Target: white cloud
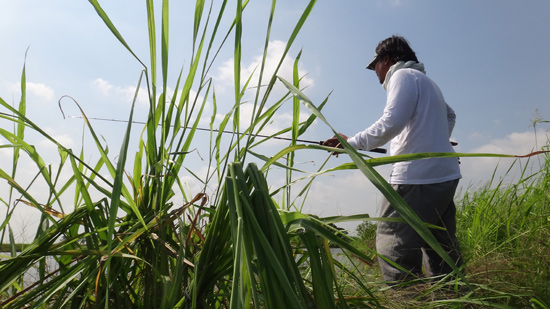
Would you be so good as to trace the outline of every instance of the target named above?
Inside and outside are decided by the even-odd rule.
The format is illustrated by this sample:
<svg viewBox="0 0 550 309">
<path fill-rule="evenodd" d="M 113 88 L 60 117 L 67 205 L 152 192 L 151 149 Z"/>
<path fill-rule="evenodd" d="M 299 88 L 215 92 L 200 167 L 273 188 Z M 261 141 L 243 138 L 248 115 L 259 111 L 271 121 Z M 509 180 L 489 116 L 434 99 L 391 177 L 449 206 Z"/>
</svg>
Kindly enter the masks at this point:
<svg viewBox="0 0 550 309">
<path fill-rule="evenodd" d="M 112 90 L 115 87 L 108 82 L 100 78 L 99 78 L 94 81 L 95 86 L 100 90 L 102 94 L 106 96 L 110 95 Z"/>
<path fill-rule="evenodd" d="M 490 137 L 487 135 L 477 131 L 472 133 L 467 137 L 471 140 L 476 141 L 483 141 L 488 139 Z"/>
<path fill-rule="evenodd" d="M 99 92 L 105 97 L 109 97 L 116 102 L 119 102 L 123 104 L 130 104 L 134 99 L 136 88 L 135 86 L 128 86 L 124 87 L 115 85 L 101 78 L 97 78 L 94 82 L 94 85 Z M 143 88 L 139 91 L 136 105 L 145 108 L 149 108 L 149 101 L 147 89 Z M 206 102 L 200 122 L 202 126 L 209 124 L 211 116 L 212 106 L 211 102 Z M 191 103 L 195 101 L 198 103 L 196 109 L 197 111 L 204 100 L 204 97 L 199 95 L 197 98 L 197 91 L 190 90 L 189 99 Z M 174 93 L 174 90 L 167 86 L 167 95 L 166 100 L 167 102 L 171 101 Z M 176 104 L 179 104 L 182 94 L 180 89 L 179 89 L 176 100 Z M 157 102 L 158 100 L 161 94 L 157 94 Z"/>
<path fill-rule="evenodd" d="M 378 0 L 378 5 L 379 7 L 383 7 L 388 5 L 392 7 L 400 7 L 404 5 L 404 2 L 406 2 L 406 0 Z"/>
<path fill-rule="evenodd" d="M 506 176 L 507 181 L 514 181 L 519 177 L 521 170 L 528 163 L 532 165 L 527 168 L 528 172 L 536 171 L 540 166 L 540 157 L 536 156 L 530 159 L 498 158 L 475 157 L 471 158 L 461 158 L 461 167 L 463 178 L 462 184 L 466 186 L 470 184 L 479 185 L 483 185 L 490 181 L 496 168 L 495 178 L 496 181 L 502 177 Z M 518 132 L 512 133 L 503 138 L 495 139 L 484 145 L 471 150 L 470 153 L 485 153 L 515 155 L 525 155 L 538 150 L 545 145 L 547 145 L 550 138 L 550 134 L 546 131 L 540 129 L 536 131 Z M 508 168 L 514 164 L 510 172 L 507 173 Z M 515 160 L 518 160 L 515 164 Z"/>
<path fill-rule="evenodd" d="M 72 136 L 68 134 L 64 133 L 52 133 L 54 134 L 50 134 L 50 136 L 62 145 L 67 148 L 74 148 L 75 144 Z M 57 145 L 56 145 L 52 142 L 50 140 L 44 139 L 38 143 L 40 146 L 45 148 L 47 151 L 57 153 L 56 148 L 57 150 Z"/>
<path fill-rule="evenodd" d="M 218 112 L 215 116 L 215 128 L 225 116 L 227 105 L 222 102 L 232 102 L 232 95 L 223 95 L 223 90 L 233 86 L 233 59 L 230 59 L 221 66 L 218 70 L 215 86 L 218 93 Z M 132 102 L 136 88 L 133 86 L 123 87 L 115 85 L 108 81 L 98 77 L 93 83 L 97 90 L 104 96 L 123 103 Z M 284 51 L 285 43 L 281 41 L 272 41 L 269 46 L 269 51 L 267 55 L 266 66 L 264 72 L 264 76 L 271 76 L 275 70 Z M 272 134 L 290 125 L 292 118 L 291 113 L 279 111 L 273 118 L 271 122 L 264 130 L 261 134 Z M 243 63 L 242 76 L 243 83 L 254 72 L 252 80 L 249 85 L 256 86 L 259 76 L 259 68 L 262 58 L 261 52 L 249 63 Z M 249 126 L 254 104 L 244 102 L 241 106 L 241 128 L 244 129 Z M 278 75 L 282 76 L 286 79 L 291 80 L 293 71 L 293 60 L 287 55 L 283 64 L 279 70 Z M 212 103 L 207 101 L 200 123 L 200 127 L 209 127 L 212 115 Z M 143 107 L 148 106 L 148 98 L 145 90 L 141 90 L 138 99 L 138 104 Z M 273 91 L 281 96 L 288 91 L 281 84 Z M 300 83 L 305 86 L 313 85 L 313 80 L 306 77 L 304 77 Z M 300 120 L 303 121 L 310 115 L 305 112 L 300 112 Z M 191 102 L 195 97 L 197 92 L 191 91 L 190 96 Z M 197 100 L 199 105 L 205 99 L 199 95 Z M 255 91 L 253 89 L 248 92 L 249 96 L 255 95 Z M 301 70 L 299 75 L 303 76 L 307 73 Z M 167 89 L 169 94 L 173 93 L 173 90 Z M 265 79 L 262 83 L 268 83 Z"/>
<path fill-rule="evenodd" d="M 27 85 L 27 90 L 29 93 L 34 95 L 43 100 L 48 101 L 52 100 L 54 97 L 54 93 L 53 89 L 41 83 L 36 83 L 28 82 Z"/>
<path fill-rule="evenodd" d="M 275 133 L 290 126 L 291 126 L 293 117 L 291 112 L 283 112 L 281 113 L 276 113 L 271 120 L 269 124 L 265 126 L 260 134 L 265 135 L 270 135 Z M 247 129 L 250 125 L 250 120 L 252 115 L 253 109 L 253 105 L 248 103 L 241 105 L 241 115 L 240 113 L 241 120 L 241 129 Z M 299 121 L 305 121 L 309 115 L 308 113 L 302 111 L 299 115 Z"/>
<path fill-rule="evenodd" d="M 243 130 L 249 127 L 254 105 L 251 101 L 254 100 L 256 93 L 256 88 L 249 88 L 257 86 L 260 74 L 260 69 L 263 55 L 261 50 L 256 56 L 250 57 L 251 61 L 247 63 L 243 61 L 241 75 L 241 86 L 252 76 L 249 86 L 240 108 L 240 125 Z M 234 59 L 229 59 L 218 68 L 218 72 L 214 79 L 217 92 L 218 92 L 218 102 L 234 102 L 233 96 L 227 94 L 233 86 L 234 82 Z M 266 85 L 276 69 L 284 52 L 286 43 L 281 41 L 276 40 L 270 42 L 266 58 L 262 81 L 262 85 Z M 260 134 L 265 135 L 270 135 L 290 126 L 292 122 L 292 111 L 289 111 L 288 106 L 283 106 L 274 116 L 270 121 L 269 125 L 264 128 Z M 277 75 L 292 82 L 294 60 L 287 53 L 282 64 L 277 73 Z M 271 98 L 281 99 L 288 90 L 278 81 L 275 86 L 270 95 Z M 300 68 L 299 75 L 303 77 L 300 83 L 301 87 L 311 87 L 314 83 L 312 79 L 307 77 L 307 72 Z M 229 104 L 218 103 L 219 112 L 216 116 L 216 122 L 218 123 L 224 118 Z M 300 114 L 300 121 L 304 121 L 310 114 L 303 110 Z M 266 87 L 262 87 L 261 91 L 264 92 Z M 260 93 L 260 98 L 263 94 L 264 93 Z"/>
<path fill-rule="evenodd" d="M 264 127 L 263 127 L 261 132 L 257 132 L 257 134 L 264 135 L 271 135 L 291 126 L 293 117 L 291 112 L 278 112 L 273 116 L 268 124 Z M 250 103 L 241 104 L 240 115 L 240 128 L 242 132 L 250 126 L 250 121 L 254 106 Z M 218 113 L 215 117 L 213 128 L 218 128 L 221 122 L 225 118 L 225 114 Z M 201 119 L 200 125 L 204 128 L 209 128 L 211 117 L 212 116 L 206 115 Z M 299 116 L 299 121 L 302 122 L 306 120 L 311 115 L 305 111 L 300 111 Z M 231 117 L 228 123 L 228 127 L 230 131 L 232 125 L 233 117 Z M 290 138 L 290 133 L 286 133 L 280 136 Z M 310 129 L 316 127 L 316 121 L 310 127 Z M 273 140 L 273 142 L 277 142 L 279 140 Z"/>
<path fill-rule="evenodd" d="M 107 81 L 101 78 L 97 78 L 93 83 L 103 96 L 110 97 L 113 101 L 117 102 L 117 101 L 123 104 L 129 104 L 133 101 L 135 94 L 136 90 L 136 86 L 127 86 L 123 87 L 114 85 Z M 138 106 L 147 107 L 149 103 L 148 102 L 148 95 L 146 89 L 140 89 L 136 102 Z"/>
<path fill-rule="evenodd" d="M 275 71 L 284 52 L 286 44 L 287 43 L 277 40 L 270 42 L 266 59 L 262 83 L 264 85 L 268 83 L 270 78 Z M 253 76 L 249 85 L 251 88 L 257 86 L 259 78 L 263 54 L 259 53 L 249 64 L 242 63 L 241 76 L 241 87 L 247 81 L 249 76 Z M 221 91 L 229 87 L 233 87 L 234 81 L 234 59 L 230 59 L 224 63 L 219 69 L 219 73 L 216 77 L 216 85 Z M 282 66 L 279 69 L 277 75 L 287 80 L 292 81 L 294 60 L 287 54 L 284 59 Z M 306 76 L 301 81 L 301 85 L 306 86 L 312 86 L 314 81 Z M 303 69 L 299 70 L 300 77 L 305 76 L 306 73 Z"/>
<path fill-rule="evenodd" d="M 27 96 L 34 96 L 34 100 L 35 99 L 40 102 L 45 102 L 47 103 L 53 100 L 54 96 L 54 90 L 46 85 L 42 83 L 26 82 L 26 90 Z M 14 93 L 18 98 L 21 93 L 21 82 L 15 83 L 9 84 L 9 88 L 10 92 Z"/>
<path fill-rule="evenodd" d="M 539 148 L 545 145 L 550 138 L 550 135 L 545 130 L 540 129 L 537 131 L 515 132 L 508 135 L 504 138 L 495 139 L 484 145 L 472 150 L 472 152 L 479 152 L 496 153 L 520 155 L 539 150 Z"/>
</svg>

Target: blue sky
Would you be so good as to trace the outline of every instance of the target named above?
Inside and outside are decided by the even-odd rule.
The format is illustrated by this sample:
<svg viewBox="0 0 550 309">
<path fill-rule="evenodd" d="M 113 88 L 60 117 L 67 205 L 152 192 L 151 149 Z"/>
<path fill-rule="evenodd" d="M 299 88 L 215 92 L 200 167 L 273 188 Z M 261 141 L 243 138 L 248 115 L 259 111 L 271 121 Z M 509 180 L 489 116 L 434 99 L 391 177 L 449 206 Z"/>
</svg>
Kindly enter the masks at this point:
<svg viewBox="0 0 550 309">
<path fill-rule="evenodd" d="M 365 69 L 379 41 L 394 34 L 406 37 L 430 76 L 437 82 L 458 117 L 453 139 L 459 141 L 458 152 L 486 152 L 524 154 L 543 145 L 548 139 L 548 126 L 538 125 L 536 135 L 532 123 L 537 116 L 550 121 L 550 63 L 547 59 L 550 49 L 550 2 L 544 0 L 522 1 L 487 0 L 483 1 L 348 0 L 344 1 L 319 1 L 294 45 L 281 75 L 289 80 L 293 58 L 302 50 L 301 73 L 307 74 L 303 84 L 311 85 L 304 91 L 317 105 L 332 91 L 329 102 L 323 112 L 333 127 L 348 136 L 366 128 L 382 114 L 386 95 L 373 72 Z M 82 137 L 82 123 L 76 119 L 63 119 L 56 104 L 64 94 L 75 98 L 90 117 L 126 119 L 141 69 L 139 63 L 115 40 L 87 1 L 62 0 L 50 2 L 22 1 L 0 1 L 0 41 L 3 47 L 0 51 L 0 95 L 5 101 L 16 104 L 19 99 L 18 85 L 27 48 L 28 112 L 31 118 L 69 146 L 79 149 Z M 368 213 L 375 215 L 380 196 L 358 172 L 341 172 L 319 179 L 303 211 L 324 215 Z M 126 0 L 101 3 L 127 41 L 141 58 L 147 60 L 147 38 L 144 3 Z M 252 72 L 262 51 L 270 1 L 251 1 L 245 13 L 243 40 L 243 72 Z M 171 10 L 179 13 L 171 17 L 171 88 L 175 83 L 174 77 L 181 68 L 189 65 L 190 35 L 188 28 L 191 22 L 190 10 L 177 1 L 172 1 Z M 307 1 L 278 1 L 271 43 L 272 54 L 279 53 Z M 513 161 L 490 159 L 462 159 L 463 189 L 488 181 L 497 164 L 505 170 Z M 228 68 L 232 53 L 222 53 L 212 71 L 219 97 L 232 99 L 231 77 Z M 112 123 L 97 123 L 96 130 L 104 135 L 112 149 L 118 149 L 124 126 Z M 333 135 L 324 124 L 318 123 L 302 138 L 320 141 Z M 76 108 L 67 100 L 62 100 L 66 115 L 78 115 Z M 288 126 L 289 115 L 282 113 L 274 127 Z M 347 162 L 346 157 L 331 158 L 332 166 Z M 146 107 L 143 102 L 135 117 L 144 119 Z M 381 167 L 380 172 L 387 176 L 389 167 Z M 50 148 L 53 161 L 57 155 L 55 148 Z"/>
</svg>

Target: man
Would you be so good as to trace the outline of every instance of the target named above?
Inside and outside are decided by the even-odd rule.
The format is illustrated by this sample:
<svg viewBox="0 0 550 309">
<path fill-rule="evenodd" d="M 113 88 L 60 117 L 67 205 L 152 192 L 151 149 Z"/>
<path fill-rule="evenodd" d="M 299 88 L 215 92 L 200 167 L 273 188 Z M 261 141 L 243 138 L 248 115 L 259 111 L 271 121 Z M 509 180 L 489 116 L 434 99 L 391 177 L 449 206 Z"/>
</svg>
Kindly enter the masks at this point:
<svg viewBox="0 0 550 309">
<path fill-rule="evenodd" d="M 440 89 L 425 73 L 423 64 L 419 62 L 414 52 L 403 37 L 391 36 L 378 44 L 374 58 L 366 68 L 374 70 L 387 93 L 387 101 L 383 114 L 373 125 L 351 137 L 340 134 L 352 146 L 357 149 L 368 150 L 381 146 L 391 141 L 390 154 L 395 155 L 429 152 L 454 152 L 449 140 L 455 123 L 455 113 L 446 103 Z M 445 250 L 457 264 L 461 265 L 461 252 L 455 235 L 456 229 L 456 210 L 453 199 L 461 175 L 457 158 L 431 158 L 419 160 L 395 163 L 388 181 L 424 222 L 444 227 L 447 230 L 432 230 L 435 236 Z M 376 244 L 378 253 L 409 271 L 404 272 L 381 258 L 379 260 L 383 276 L 388 281 L 403 281 L 423 276 L 422 265 L 427 277 L 451 273 L 453 269 L 406 223 L 378 222 Z M 381 207 L 381 217 L 400 217 L 388 201 L 384 200 Z M 341 147 L 337 139 L 334 137 L 324 142 L 326 146 Z"/>
</svg>

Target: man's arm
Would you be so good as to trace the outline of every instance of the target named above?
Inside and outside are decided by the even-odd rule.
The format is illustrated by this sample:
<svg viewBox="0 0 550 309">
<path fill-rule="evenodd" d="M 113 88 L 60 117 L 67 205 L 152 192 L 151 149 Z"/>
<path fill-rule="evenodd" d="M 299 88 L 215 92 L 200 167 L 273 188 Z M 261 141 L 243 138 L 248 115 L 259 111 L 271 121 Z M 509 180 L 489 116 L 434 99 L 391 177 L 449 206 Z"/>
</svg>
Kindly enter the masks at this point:
<svg viewBox="0 0 550 309">
<path fill-rule="evenodd" d="M 417 106 L 418 90 L 416 80 L 413 75 L 408 74 L 404 71 L 397 71 L 393 76 L 387 90 L 387 102 L 382 116 L 372 125 L 365 130 L 356 134 L 347 140 L 354 148 L 368 150 L 384 145 L 400 133 L 412 117 Z"/>
<path fill-rule="evenodd" d="M 449 137 L 451 136 L 456 122 L 456 115 L 453 109 L 447 104 L 446 103 L 447 109 L 447 117 L 449 133 Z"/>
</svg>

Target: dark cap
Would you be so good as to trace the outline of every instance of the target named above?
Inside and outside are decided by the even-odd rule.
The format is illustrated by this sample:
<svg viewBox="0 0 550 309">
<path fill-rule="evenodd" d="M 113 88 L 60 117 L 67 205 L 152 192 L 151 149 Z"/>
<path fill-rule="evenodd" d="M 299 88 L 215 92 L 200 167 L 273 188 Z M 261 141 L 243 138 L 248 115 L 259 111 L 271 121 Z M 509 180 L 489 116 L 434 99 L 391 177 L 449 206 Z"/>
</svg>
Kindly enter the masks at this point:
<svg viewBox="0 0 550 309">
<path fill-rule="evenodd" d="M 375 50 L 375 55 L 371 62 L 365 67 L 370 70 L 374 70 L 376 63 L 384 57 L 388 56 L 391 63 L 396 63 L 403 60 L 405 62 L 410 61 L 419 62 L 414 51 L 411 48 L 406 39 L 400 36 L 395 36 L 395 35 L 384 40 L 379 43 Z"/>
<path fill-rule="evenodd" d="M 374 70 L 375 66 L 377 61 L 379 60 L 380 56 L 379 54 L 375 54 L 374 59 L 373 57 L 372 61 L 365 67 L 370 70 Z"/>
</svg>

